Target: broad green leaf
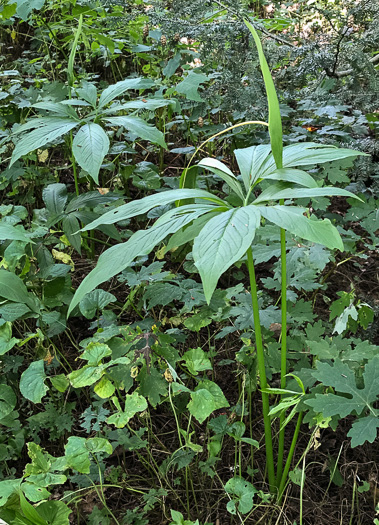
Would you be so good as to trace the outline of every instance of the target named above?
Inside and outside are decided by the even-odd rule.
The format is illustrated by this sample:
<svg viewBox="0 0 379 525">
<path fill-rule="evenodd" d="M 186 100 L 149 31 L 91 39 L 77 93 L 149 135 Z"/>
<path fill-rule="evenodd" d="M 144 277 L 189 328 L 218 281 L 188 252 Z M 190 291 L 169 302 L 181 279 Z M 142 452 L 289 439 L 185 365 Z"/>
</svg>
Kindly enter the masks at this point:
<svg viewBox="0 0 379 525">
<path fill-rule="evenodd" d="M 161 402 L 162 398 L 167 396 L 168 390 L 168 383 L 162 374 L 154 367 L 152 367 L 148 370 L 146 366 L 143 366 L 138 376 L 138 381 L 140 382 L 139 393 L 146 398 L 154 408 Z"/>
<path fill-rule="evenodd" d="M 288 167 L 307 166 L 315 164 L 320 164 L 351 157 L 362 156 L 368 156 L 365 153 L 355 150 L 322 145 L 315 143 L 302 143 L 286 146 L 283 151 L 283 166 Z"/>
<path fill-rule="evenodd" d="M 33 297 L 29 294 L 25 285 L 19 277 L 12 273 L 2 269 L 0 269 L 0 296 L 11 301 L 19 303 L 23 303 L 27 305 L 35 311 L 36 307 Z"/>
<path fill-rule="evenodd" d="M 68 375 L 71 385 L 75 388 L 81 388 L 86 386 L 90 386 L 98 381 L 103 375 L 107 365 L 98 365 L 94 366 L 86 365 L 78 370 L 73 371 Z"/>
<path fill-rule="evenodd" d="M 177 84 L 176 89 L 177 92 L 185 95 L 187 99 L 199 102 L 202 102 L 203 100 L 198 92 L 198 89 L 200 85 L 210 80 L 210 77 L 200 73 L 196 73 L 195 71 L 190 71 L 184 80 Z"/>
<path fill-rule="evenodd" d="M 70 213 L 78 210 L 82 208 L 87 207 L 94 208 L 99 205 L 103 205 L 113 201 L 117 200 L 121 197 L 110 192 L 102 196 L 97 190 L 92 192 L 87 192 L 73 198 L 69 203 L 66 208 L 66 213 Z"/>
<path fill-rule="evenodd" d="M 39 10 L 40 9 L 44 6 L 45 0 L 14 0 L 17 5 L 16 13 L 22 20 L 27 21 L 32 10 L 35 9 Z"/>
<path fill-rule="evenodd" d="M 260 194 L 253 202 L 255 204 L 272 200 L 307 198 L 326 196 L 341 196 L 352 197 L 359 200 L 362 200 L 350 192 L 343 189 L 333 187 L 311 188 L 287 188 L 281 183 L 274 183 Z"/>
<path fill-rule="evenodd" d="M 70 436 L 66 445 L 65 446 L 65 454 L 68 467 L 69 467 L 81 473 L 86 474 L 90 474 L 90 453 L 95 454 L 101 452 L 108 454 L 108 455 L 112 453 L 112 447 L 108 440 L 101 438 L 90 438 L 86 439 L 81 437 Z"/>
<path fill-rule="evenodd" d="M 107 377 L 103 376 L 99 382 L 95 385 L 94 390 L 97 395 L 101 398 L 104 399 L 109 398 L 113 395 L 115 391 L 115 387 L 114 385 Z"/>
<path fill-rule="evenodd" d="M 109 304 L 116 301 L 116 297 L 110 293 L 100 289 L 101 290 L 94 290 L 81 300 L 79 307 L 80 311 L 87 319 L 91 319 L 95 316 L 97 312 L 101 311 Z"/>
<path fill-rule="evenodd" d="M 98 124 L 91 122 L 81 127 L 76 134 L 73 141 L 73 153 L 77 162 L 92 178 L 97 184 L 100 183 L 98 179 L 100 168 L 105 156 L 108 152 L 110 144 L 108 136 Z"/>
<path fill-rule="evenodd" d="M 169 235 L 175 232 L 198 217 L 203 211 L 180 215 L 174 219 L 162 223 L 147 230 L 136 231 L 126 243 L 120 244 L 109 249 L 100 256 L 96 267 L 82 282 L 76 292 L 70 304 L 68 316 L 73 309 L 82 299 L 85 295 L 95 289 L 98 285 L 116 275 L 129 266 L 138 255 L 146 255 L 160 242 Z M 187 190 L 179 190 L 180 192 Z"/>
<path fill-rule="evenodd" d="M 240 197 L 243 202 L 244 196 L 241 185 L 238 181 L 235 176 L 228 167 L 217 159 L 210 158 L 206 158 L 201 160 L 198 164 L 198 166 L 206 169 L 217 175 L 228 184 L 229 187 Z"/>
<path fill-rule="evenodd" d="M 22 480 L 21 479 L 17 479 L 11 480 L 12 479 L 8 480 L 0 481 L 0 507 L 3 507 L 6 503 L 8 499 L 13 493 L 17 492 L 20 486 Z"/>
<path fill-rule="evenodd" d="M 5 384 L 0 384 L 0 421 L 8 415 L 13 411 L 16 405 L 17 399 L 13 389 L 9 386 Z"/>
<path fill-rule="evenodd" d="M 253 501 L 254 495 L 258 492 L 252 484 L 242 478 L 238 477 L 234 477 L 229 480 L 225 485 L 225 490 L 228 494 L 232 495 L 232 500 L 228 502 L 227 506 L 227 510 L 232 514 L 236 514 L 238 509 L 238 513 L 245 514 L 249 513 L 252 509 L 254 504 Z"/>
<path fill-rule="evenodd" d="M 55 114 L 55 116 L 63 117 L 65 117 L 63 118 L 72 116 L 70 115 L 72 111 L 71 109 L 60 102 L 55 102 L 45 101 L 43 102 L 39 102 L 32 105 L 32 107 L 45 110 Z"/>
<path fill-rule="evenodd" d="M 146 121 L 139 117 L 133 116 L 115 116 L 117 117 L 105 118 L 105 120 L 112 126 L 121 126 L 125 128 L 129 131 L 133 133 L 138 137 L 142 138 L 143 140 L 147 140 L 164 148 L 168 148 L 164 140 L 164 136 L 162 132 L 158 130 L 155 126 L 148 124 Z"/>
<path fill-rule="evenodd" d="M 212 366 L 211 362 L 206 353 L 200 348 L 195 348 L 197 349 L 192 349 L 188 351 L 183 354 L 183 358 L 186 366 L 191 374 L 196 375 L 200 372 L 206 370 L 211 370 Z"/>
<path fill-rule="evenodd" d="M 43 191 L 42 196 L 44 202 L 47 210 L 51 216 L 50 219 L 58 217 L 62 215 L 68 198 L 66 185 L 61 183 L 54 183 L 56 184 L 51 184 L 45 187 Z"/>
<path fill-rule="evenodd" d="M 78 219 L 73 215 L 75 214 L 71 214 L 64 217 L 62 221 L 62 227 L 63 231 L 67 238 L 71 246 L 81 255 L 81 244 L 80 225 Z"/>
<path fill-rule="evenodd" d="M 84 227 L 83 231 L 94 229 L 100 225 L 111 224 L 121 221 L 146 213 L 155 207 L 160 206 L 164 206 L 180 199 L 198 198 L 213 202 L 220 205 L 227 205 L 225 202 L 206 191 L 197 189 L 179 189 L 177 190 L 170 190 L 148 196 L 141 199 L 135 200 L 107 212 L 100 217 Z"/>
<path fill-rule="evenodd" d="M 108 417 L 107 422 L 109 424 L 114 424 L 118 428 L 124 428 L 125 426 L 134 415 L 139 412 L 143 412 L 148 407 L 146 399 L 135 391 L 131 394 L 127 394 L 125 397 L 125 404 L 124 411 L 120 411 Z"/>
<path fill-rule="evenodd" d="M 50 501 L 46 501 L 37 506 L 37 510 L 39 515 L 48 522 L 49 525 L 70 525 L 69 515 L 73 512 L 63 501 L 52 500 Z"/>
<path fill-rule="evenodd" d="M 69 381 L 64 374 L 60 374 L 56 376 L 54 376 L 49 378 L 52 384 L 58 391 L 62 393 L 66 391 L 69 385 Z"/>
<path fill-rule="evenodd" d="M 11 166 L 21 157 L 47 144 L 52 142 L 58 138 L 60 138 L 78 125 L 78 122 L 70 119 L 62 118 L 43 118 L 39 119 L 34 119 L 37 129 L 24 134 L 18 142 L 17 142 L 12 154 L 10 165 Z M 22 126 L 18 130 L 20 133 Z"/>
<path fill-rule="evenodd" d="M 0 240 L 18 240 L 26 243 L 30 243 L 35 244 L 32 240 L 23 230 L 18 227 L 13 226 L 12 224 L 3 222 L 4 223 L 0 223 Z"/>
<path fill-rule="evenodd" d="M 257 206 L 258 210 L 264 218 L 268 220 L 301 238 L 317 243 L 322 244 L 331 249 L 338 248 L 341 252 L 344 249 L 341 237 L 336 227 L 332 225 L 329 219 L 317 220 L 313 220 L 308 218 L 303 215 L 304 209 L 291 206 L 284 206 L 278 205 L 276 206 Z"/>
<path fill-rule="evenodd" d="M 99 365 L 104 358 L 111 355 L 112 352 L 108 345 L 103 343 L 91 342 L 86 348 L 84 352 L 80 356 L 80 358 L 87 361 L 89 366 L 95 366 Z"/>
<path fill-rule="evenodd" d="M 47 392 L 48 388 L 44 383 L 47 377 L 45 373 L 43 360 L 41 360 L 32 362 L 26 370 L 22 374 L 20 380 L 20 390 L 22 395 L 27 399 L 35 403 L 40 403 L 42 398 Z"/>
<path fill-rule="evenodd" d="M 229 406 L 229 404 L 217 383 L 207 380 L 206 380 L 199 383 L 195 390 L 195 392 L 191 393 L 191 400 L 187 406 L 190 413 L 201 423 L 214 411 Z"/>
<path fill-rule="evenodd" d="M 20 500 L 20 504 L 22 511 L 26 518 L 30 520 L 33 524 L 34 525 L 49 525 L 47 521 L 46 521 L 39 515 L 37 511 L 25 498 L 25 497 L 21 491 L 19 492 Z"/>
<path fill-rule="evenodd" d="M 276 166 L 279 170 L 283 165 L 283 149 L 282 126 L 279 103 L 274 84 L 266 59 L 264 54 L 262 45 L 257 33 L 251 23 L 245 20 L 245 23 L 249 29 L 254 39 L 258 52 L 260 64 L 264 80 L 267 96 L 269 111 L 269 129 L 270 139 L 273 156 L 275 160 Z"/>
<path fill-rule="evenodd" d="M 0 356 L 3 355 L 13 348 L 20 340 L 16 338 L 12 337 L 12 326 L 11 322 L 6 322 L 0 326 Z"/>
<path fill-rule="evenodd" d="M 99 109 L 103 108 L 113 100 L 127 91 L 131 89 L 135 90 L 144 89 L 154 86 L 154 82 L 150 80 L 142 78 L 130 78 L 119 82 L 113 85 L 108 86 L 102 93 L 99 100 Z"/>
<path fill-rule="evenodd" d="M 322 362 L 317 362 L 317 370 L 312 375 L 326 386 L 334 387 L 336 394 L 316 394 L 315 398 L 304 401 L 310 406 L 317 412 L 322 413 L 323 417 L 339 416 L 343 418 L 353 413 L 361 417 L 354 422 L 348 435 L 352 438 L 352 446 L 360 445 L 367 441 L 373 442 L 376 435 L 376 430 L 379 426 L 379 411 L 372 406 L 377 401 L 379 394 L 379 355 L 377 355 L 366 364 L 363 376 L 364 388 L 357 388 L 354 371 L 346 363 L 336 359 L 333 364 Z M 340 395 L 339 393 L 349 395 Z"/>
<path fill-rule="evenodd" d="M 283 169 L 278 169 L 266 175 L 265 178 L 275 180 L 286 182 L 290 182 L 295 183 L 308 188 L 319 188 L 317 183 L 306 171 L 290 168 L 281 168 Z"/>
<path fill-rule="evenodd" d="M 252 206 L 241 208 L 237 208 L 217 215 L 207 222 L 207 223 L 195 239 L 193 249 L 193 255 L 195 264 L 199 271 L 202 280 L 206 300 L 209 304 L 219 278 L 229 267 L 240 259 L 251 245 L 255 235 L 255 230 L 260 226 L 260 215 L 258 210 Z"/>
<path fill-rule="evenodd" d="M 234 151 L 246 190 L 247 192 L 253 183 L 260 178 L 262 178 L 262 167 L 267 159 L 270 155 L 271 149 L 271 145 L 259 145 L 257 146 L 253 146 L 241 149 L 237 149 Z M 272 159 L 274 167 L 272 171 L 276 170 L 274 159 Z"/>
</svg>

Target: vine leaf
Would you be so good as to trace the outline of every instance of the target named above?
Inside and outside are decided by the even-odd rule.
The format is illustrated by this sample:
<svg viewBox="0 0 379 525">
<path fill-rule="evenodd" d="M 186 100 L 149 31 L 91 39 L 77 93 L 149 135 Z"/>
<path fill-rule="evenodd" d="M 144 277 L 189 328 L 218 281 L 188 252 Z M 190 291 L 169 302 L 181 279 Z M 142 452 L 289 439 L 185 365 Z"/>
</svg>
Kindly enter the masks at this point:
<svg viewBox="0 0 379 525">
<path fill-rule="evenodd" d="M 337 359 L 333 364 L 318 362 L 317 369 L 312 375 L 325 385 L 333 387 L 337 393 L 331 394 L 316 394 L 314 399 L 307 400 L 304 402 L 325 417 L 339 416 L 343 418 L 354 412 L 359 418 L 353 424 L 348 434 L 351 439 L 351 447 L 355 447 L 361 445 L 367 441 L 371 443 L 375 440 L 377 431 L 379 427 L 379 410 L 372 408 L 379 394 L 379 354 L 366 364 L 363 375 L 364 387 L 359 389 L 356 385 L 355 375 L 348 365 Z"/>
<path fill-rule="evenodd" d="M 47 377 L 44 370 L 44 360 L 40 360 L 31 363 L 29 367 L 22 373 L 20 381 L 20 390 L 22 395 L 27 399 L 35 403 L 40 403 L 43 396 L 44 396 L 48 389 L 44 382 Z"/>
</svg>

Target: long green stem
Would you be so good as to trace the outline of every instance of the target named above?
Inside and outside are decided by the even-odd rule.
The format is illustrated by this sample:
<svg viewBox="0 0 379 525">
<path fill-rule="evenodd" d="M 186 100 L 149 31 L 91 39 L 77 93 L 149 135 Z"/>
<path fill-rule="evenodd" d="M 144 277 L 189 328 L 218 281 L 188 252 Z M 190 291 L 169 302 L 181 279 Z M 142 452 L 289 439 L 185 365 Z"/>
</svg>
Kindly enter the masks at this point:
<svg viewBox="0 0 379 525">
<path fill-rule="evenodd" d="M 287 276 L 286 253 L 286 236 L 285 231 L 282 227 L 280 230 L 281 252 L 281 388 L 286 389 L 287 359 L 287 295 Z M 283 424 L 285 420 L 285 412 L 283 411 L 280 417 L 280 426 L 278 450 L 277 471 L 277 476 L 276 481 L 278 487 L 281 482 L 283 467 L 284 448 L 285 436 L 285 428 Z M 280 204 L 284 204 L 282 200 Z"/>
<path fill-rule="evenodd" d="M 298 437 L 301 425 L 302 419 L 303 414 L 301 412 L 298 417 L 298 418 L 290 448 L 284 469 L 281 479 L 278 492 L 278 503 L 280 504 L 281 499 L 283 495 L 283 493 L 287 479 L 288 474 L 297 442 Z"/>
<path fill-rule="evenodd" d="M 253 311 L 254 326 L 256 343 L 258 369 L 260 377 L 260 383 L 262 390 L 267 388 L 267 381 L 265 367 L 265 362 L 263 344 L 260 321 L 256 282 L 252 248 L 247 249 L 247 266 L 249 273 Z M 271 428 L 271 423 L 269 413 L 269 397 L 267 393 L 262 392 L 262 400 L 264 424 L 266 453 L 266 459 L 268 474 L 270 488 L 271 492 L 275 490 L 275 476 L 273 450 Z"/>
</svg>

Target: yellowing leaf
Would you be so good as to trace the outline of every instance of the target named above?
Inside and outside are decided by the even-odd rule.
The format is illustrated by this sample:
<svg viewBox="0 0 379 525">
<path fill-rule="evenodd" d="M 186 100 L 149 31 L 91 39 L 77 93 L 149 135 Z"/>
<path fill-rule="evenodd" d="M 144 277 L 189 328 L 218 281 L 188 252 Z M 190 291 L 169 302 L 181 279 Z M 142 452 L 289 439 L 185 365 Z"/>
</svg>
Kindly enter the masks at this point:
<svg viewBox="0 0 379 525">
<path fill-rule="evenodd" d="M 67 254 L 63 252 L 58 251 L 54 249 L 53 248 L 52 253 L 53 257 L 64 264 L 69 264 L 71 267 L 73 272 L 74 268 L 74 263 L 70 255 Z"/>
<path fill-rule="evenodd" d="M 45 163 L 48 158 L 48 156 L 49 154 L 47 149 L 43 150 L 39 149 L 37 150 L 37 154 L 39 162 L 44 163 Z"/>
</svg>

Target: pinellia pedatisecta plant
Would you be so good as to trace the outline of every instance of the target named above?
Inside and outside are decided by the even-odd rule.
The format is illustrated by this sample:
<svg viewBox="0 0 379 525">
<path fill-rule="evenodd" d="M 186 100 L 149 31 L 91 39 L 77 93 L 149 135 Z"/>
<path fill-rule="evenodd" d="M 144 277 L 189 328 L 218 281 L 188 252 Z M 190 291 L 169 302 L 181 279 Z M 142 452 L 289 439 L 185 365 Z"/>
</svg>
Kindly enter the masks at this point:
<svg viewBox="0 0 379 525">
<path fill-rule="evenodd" d="M 121 206 L 104 214 L 82 230 L 91 230 L 103 224 L 112 224 L 146 213 L 155 207 L 177 203 L 175 207 L 161 215 L 151 228 L 135 232 L 127 242 L 112 247 L 101 255 L 95 268 L 81 283 L 70 305 L 69 314 L 76 307 L 85 295 L 129 266 L 136 257 L 150 253 L 154 247 L 171 235 L 169 246 L 174 247 L 193 242 L 193 258 L 202 280 L 205 297 L 209 304 L 221 275 L 234 264 L 246 257 L 251 289 L 256 350 L 262 397 L 268 481 L 271 491 L 280 495 L 284 488 L 300 428 L 301 413 L 298 418 L 290 449 L 284 464 L 284 453 L 285 409 L 281 414 L 275 472 L 274 446 L 272 434 L 268 389 L 254 265 L 254 238 L 262 218 L 280 227 L 281 245 L 281 309 L 282 315 L 281 352 L 281 379 L 280 390 L 283 394 L 286 388 L 287 356 L 286 321 L 287 317 L 286 282 L 286 231 L 309 241 L 322 244 L 331 249 L 343 250 L 342 240 L 335 226 L 327 219 L 320 220 L 309 214 L 307 209 L 293 204 L 294 199 L 327 196 L 356 196 L 345 190 L 333 187 L 322 187 L 305 171 L 298 168 L 361 155 L 359 151 L 338 148 L 312 143 L 301 143 L 283 147 L 281 118 L 278 98 L 259 37 L 250 23 L 246 22 L 256 44 L 266 89 L 269 109 L 269 122 L 255 121 L 236 125 L 256 124 L 268 127 L 271 144 L 254 146 L 236 150 L 235 154 L 241 177 L 236 177 L 225 164 L 211 157 L 198 162 L 198 166 L 217 175 L 228 185 L 230 192 L 234 194 L 235 205 L 209 192 L 196 188 L 196 180 L 188 169 L 182 175 L 180 189 L 166 191 L 148 196 Z M 254 193 L 261 182 L 267 180 L 274 181 L 256 197 Z"/>
</svg>

